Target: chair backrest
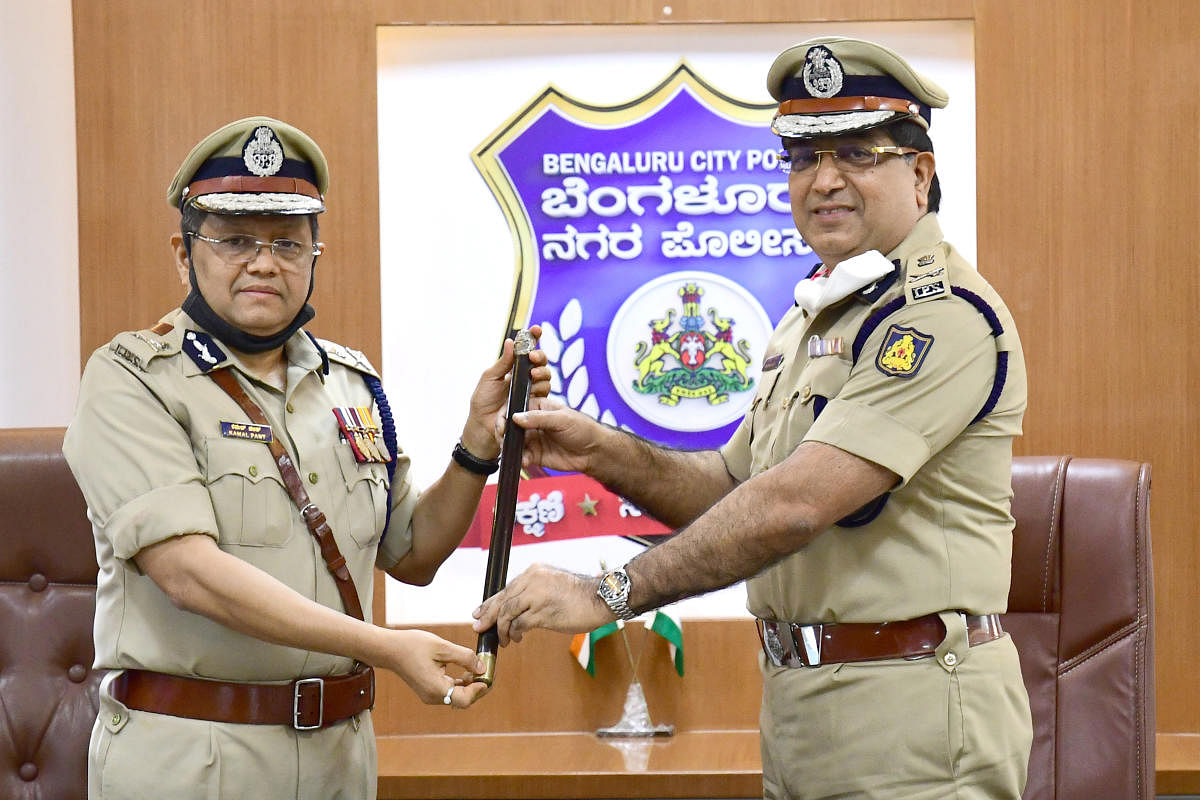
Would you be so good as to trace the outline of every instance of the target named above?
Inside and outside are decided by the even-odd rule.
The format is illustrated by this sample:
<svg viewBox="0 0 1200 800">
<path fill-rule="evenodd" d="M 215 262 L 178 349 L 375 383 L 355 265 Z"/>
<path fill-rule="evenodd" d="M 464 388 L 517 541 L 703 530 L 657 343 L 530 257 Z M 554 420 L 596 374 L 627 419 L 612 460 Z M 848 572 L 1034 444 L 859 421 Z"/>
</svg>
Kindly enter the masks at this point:
<svg viewBox="0 0 1200 800">
<path fill-rule="evenodd" d="M 1150 466 L 1130 461 L 1063 457 L 1014 457 L 1012 513 L 1016 519 L 1009 610 L 1003 620 L 1018 649 L 1033 711 L 1034 735 L 1025 800 L 1093 800 L 1100 797 L 1152 800 L 1155 792 L 1155 742 L 1153 592 L 1149 521 Z"/>
<path fill-rule="evenodd" d="M 0 429 L 0 796 L 9 800 L 87 796 L 86 766 L 88 739 L 97 711 L 97 687 L 102 674 L 92 668 L 94 654 L 92 630 L 97 573 L 94 542 L 83 499 L 61 453 L 63 428 Z"/>
</svg>

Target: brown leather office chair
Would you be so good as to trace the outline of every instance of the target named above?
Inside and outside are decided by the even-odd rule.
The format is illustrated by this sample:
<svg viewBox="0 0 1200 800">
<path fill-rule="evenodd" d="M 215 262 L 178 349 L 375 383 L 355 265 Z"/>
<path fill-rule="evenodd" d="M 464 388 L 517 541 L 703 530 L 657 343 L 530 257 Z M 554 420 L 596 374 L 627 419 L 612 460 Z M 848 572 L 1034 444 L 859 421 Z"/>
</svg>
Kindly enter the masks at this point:
<svg viewBox="0 0 1200 800">
<path fill-rule="evenodd" d="M 1013 466 L 1013 514 L 1016 519 L 1009 611 L 1003 623 L 1017 645 L 1033 711 L 1034 735 L 1025 800 L 1151 800 L 1155 793 L 1155 741 L 1153 591 L 1148 509 L 1150 482 L 1150 465 L 1129 461 L 1059 457 L 1016 457 Z"/>
<path fill-rule="evenodd" d="M 43 800 L 86 797 L 86 759 L 89 734 L 97 712 L 97 687 L 102 674 L 92 669 L 94 651 L 92 633 L 97 572 L 94 544 L 85 504 L 61 453 L 63 428 L 0 429 L 0 797 L 10 800 Z"/>
</svg>

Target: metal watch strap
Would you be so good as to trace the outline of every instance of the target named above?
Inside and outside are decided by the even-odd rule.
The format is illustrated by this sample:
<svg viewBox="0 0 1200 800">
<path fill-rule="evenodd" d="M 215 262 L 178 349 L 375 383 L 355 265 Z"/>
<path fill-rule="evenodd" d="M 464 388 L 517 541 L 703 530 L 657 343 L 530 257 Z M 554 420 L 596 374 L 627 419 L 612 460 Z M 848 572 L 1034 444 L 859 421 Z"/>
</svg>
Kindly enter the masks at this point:
<svg viewBox="0 0 1200 800">
<path fill-rule="evenodd" d="M 310 499 L 290 456 L 273 435 L 271 440 L 267 443 L 279 469 L 281 476 L 291 498 L 299 510 L 308 528 L 318 543 L 321 554 L 329 571 L 334 578 L 347 614 L 361 620 L 365 620 L 360 600 L 344 558 L 340 552 L 324 514 Z M 263 412 L 245 392 L 230 369 L 226 367 L 207 373 L 211 378 L 236 402 L 254 423 L 269 426 L 269 421 Z"/>
<path fill-rule="evenodd" d="M 601 576 L 597 593 L 619 619 L 626 621 L 636 618 L 637 613 L 628 606 L 628 595 L 631 588 L 631 582 L 628 574 L 622 568 L 608 572 Z M 625 588 L 624 594 L 619 595 L 613 595 L 603 590 L 610 576 L 618 574 L 622 575 Z"/>
</svg>

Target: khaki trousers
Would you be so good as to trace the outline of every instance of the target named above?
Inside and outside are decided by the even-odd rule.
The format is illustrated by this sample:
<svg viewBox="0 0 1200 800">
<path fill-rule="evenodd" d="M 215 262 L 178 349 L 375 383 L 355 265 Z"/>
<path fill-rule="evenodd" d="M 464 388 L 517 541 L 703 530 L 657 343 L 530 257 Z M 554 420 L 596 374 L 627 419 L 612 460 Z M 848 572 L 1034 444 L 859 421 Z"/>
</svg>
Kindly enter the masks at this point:
<svg viewBox="0 0 1200 800">
<path fill-rule="evenodd" d="M 830 665 L 809 669 L 775 668 L 760 657 L 765 679 L 761 715 L 764 797 L 774 800 L 816 800 L 824 798 L 877 798 L 889 800 L 1019 800 L 1024 787 L 1032 735 L 1028 698 L 1021 677 L 1017 653 L 1008 636 L 973 648 L 945 643 L 936 656 L 918 659 Z M 946 666 L 944 652 L 955 652 L 954 667 Z"/>
</svg>

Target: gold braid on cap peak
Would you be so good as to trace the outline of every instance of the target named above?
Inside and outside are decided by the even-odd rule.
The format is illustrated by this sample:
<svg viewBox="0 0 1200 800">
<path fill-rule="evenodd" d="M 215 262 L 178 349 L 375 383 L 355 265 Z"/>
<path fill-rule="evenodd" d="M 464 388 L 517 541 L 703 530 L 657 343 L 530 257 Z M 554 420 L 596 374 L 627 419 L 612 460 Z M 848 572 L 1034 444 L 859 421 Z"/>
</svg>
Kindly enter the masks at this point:
<svg viewBox="0 0 1200 800">
<path fill-rule="evenodd" d="M 266 177 L 231 175 L 227 176 L 199 180 L 188 185 L 182 195 L 182 200 L 202 195 L 221 193 L 282 193 L 303 195 L 321 201 L 321 195 L 313 184 L 302 178 L 270 176 Z"/>
</svg>

